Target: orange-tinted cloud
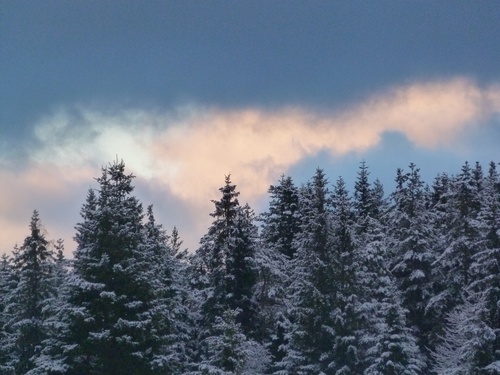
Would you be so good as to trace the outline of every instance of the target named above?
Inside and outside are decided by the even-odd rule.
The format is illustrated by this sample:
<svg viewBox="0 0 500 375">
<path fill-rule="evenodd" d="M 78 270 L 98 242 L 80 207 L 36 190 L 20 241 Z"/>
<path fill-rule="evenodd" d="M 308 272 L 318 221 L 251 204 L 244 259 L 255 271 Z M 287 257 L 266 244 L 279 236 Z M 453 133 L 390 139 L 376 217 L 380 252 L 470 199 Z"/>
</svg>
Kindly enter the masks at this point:
<svg viewBox="0 0 500 375">
<path fill-rule="evenodd" d="M 98 167 L 119 157 L 124 159 L 130 170 L 139 177 L 149 181 L 164 196 L 173 197 L 184 202 L 188 215 L 199 224 L 199 216 L 205 222 L 207 215 L 212 209 L 210 199 L 216 199 L 225 174 L 231 173 L 234 181 L 242 192 L 242 201 L 252 200 L 266 193 L 268 186 L 289 168 L 303 159 L 325 150 L 334 156 L 352 152 L 361 152 L 377 146 L 385 132 L 399 132 L 417 146 L 427 148 L 452 147 L 464 131 L 480 126 L 500 111 L 500 86 L 481 87 L 465 78 L 411 84 L 386 90 L 342 110 L 316 112 L 307 108 L 292 107 L 269 110 L 255 108 L 231 109 L 185 106 L 174 112 L 162 113 L 139 110 L 129 110 L 113 113 L 82 107 L 69 110 L 62 109 L 40 121 L 35 132 L 40 147 L 31 153 L 32 159 L 45 168 L 42 173 L 53 166 L 62 173 L 70 173 L 61 179 L 53 175 L 54 182 L 40 179 L 36 168 L 17 174 L 15 186 L 0 188 L 0 207 L 3 213 L 15 208 L 16 191 L 20 201 L 37 189 L 52 194 L 64 195 L 67 187 L 88 177 L 88 170 L 94 170 L 93 177 L 99 174 Z M 93 184 L 89 178 L 86 186 Z M 77 172 L 85 167 L 85 173 Z"/>
</svg>

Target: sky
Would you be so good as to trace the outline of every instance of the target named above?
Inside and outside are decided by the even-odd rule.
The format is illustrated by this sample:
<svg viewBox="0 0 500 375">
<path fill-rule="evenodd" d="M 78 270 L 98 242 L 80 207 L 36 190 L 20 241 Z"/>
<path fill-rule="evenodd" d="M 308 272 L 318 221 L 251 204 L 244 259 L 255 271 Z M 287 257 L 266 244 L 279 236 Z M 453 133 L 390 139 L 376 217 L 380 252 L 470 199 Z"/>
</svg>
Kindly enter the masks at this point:
<svg viewBox="0 0 500 375">
<path fill-rule="evenodd" d="M 464 162 L 500 162 L 500 3 L 495 1 L 297 1 L 293 0 L 211 1 L 49 0 L 44 1 L 0 0 L 0 253 L 8 253 L 29 234 L 29 220 L 34 209 L 38 210 L 49 239 L 64 238 L 68 257 L 75 248 L 73 236 L 88 189 L 97 187 L 95 178 L 101 176 L 101 167 L 122 158 L 129 172 L 134 174 L 135 194 L 144 206 L 153 204 L 157 220 L 169 231 L 176 225 L 186 247 L 193 251 L 211 222 L 212 200 L 221 198 L 218 190 L 228 173 L 240 192 L 240 203 L 248 202 L 258 213 L 266 209 L 268 188 L 283 175 L 291 175 L 297 185 L 307 182 L 319 166 L 333 183 L 342 175 L 351 191 L 361 160 L 366 160 L 372 179 L 379 178 L 389 193 L 393 190 L 395 171 L 414 162 L 429 185 L 439 172 L 458 173 Z"/>
</svg>

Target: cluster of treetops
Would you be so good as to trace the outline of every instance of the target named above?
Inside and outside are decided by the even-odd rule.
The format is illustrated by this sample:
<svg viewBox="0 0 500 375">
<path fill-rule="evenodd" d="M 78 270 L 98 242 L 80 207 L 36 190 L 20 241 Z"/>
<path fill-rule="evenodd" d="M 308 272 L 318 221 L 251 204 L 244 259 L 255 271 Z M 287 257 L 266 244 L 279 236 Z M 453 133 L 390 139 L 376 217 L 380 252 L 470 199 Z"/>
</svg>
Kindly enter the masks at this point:
<svg viewBox="0 0 500 375">
<path fill-rule="evenodd" d="M 394 191 L 386 195 L 379 180 L 370 181 L 368 165 L 361 162 L 352 195 L 342 178 L 331 184 L 320 168 L 309 181 L 297 187 L 286 175 L 270 188 L 268 211 L 258 215 L 238 200 L 239 193 L 228 175 L 214 204 L 213 221 L 194 252 L 186 252 L 175 228 L 171 234 L 155 221 L 151 205 L 145 210 L 133 193 L 133 176 L 125 172 L 125 163 L 117 161 L 103 168 L 95 189 L 89 190 L 76 228 L 74 258 L 65 260 L 62 241 L 48 241 L 37 211 L 32 215 L 29 235 L 9 256 L 4 255 L 0 263 L 0 374 L 142 374 L 275 374 L 279 375 L 402 374 L 499 374 L 500 370 L 500 179 L 494 162 L 484 172 L 480 164 L 465 163 L 457 175 L 439 174 L 429 186 L 423 182 L 416 165 L 397 170 Z"/>
</svg>

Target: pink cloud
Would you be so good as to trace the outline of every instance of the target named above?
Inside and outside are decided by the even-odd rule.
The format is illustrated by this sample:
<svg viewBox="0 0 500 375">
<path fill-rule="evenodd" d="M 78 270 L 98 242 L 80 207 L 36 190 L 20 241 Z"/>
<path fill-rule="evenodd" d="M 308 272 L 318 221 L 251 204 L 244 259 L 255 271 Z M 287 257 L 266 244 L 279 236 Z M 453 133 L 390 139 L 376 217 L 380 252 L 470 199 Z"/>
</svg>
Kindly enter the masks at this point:
<svg viewBox="0 0 500 375">
<path fill-rule="evenodd" d="M 464 132 L 482 126 L 500 111 L 500 86 L 481 87 L 471 80 L 459 77 L 451 80 L 416 83 L 393 88 L 378 93 L 345 109 L 319 113 L 307 108 L 289 107 L 273 110 L 254 108 L 231 109 L 190 106 L 168 113 L 149 112 L 141 110 L 126 110 L 111 115 L 91 108 L 78 107 L 80 124 L 63 109 L 41 120 L 36 127 L 36 136 L 42 146 L 32 153 L 33 163 L 27 169 L 16 172 L 0 172 L 3 181 L 7 181 L 0 189 L 0 221 L 12 223 L 8 238 L 2 239 L 1 248 L 13 243 L 13 236 L 19 236 L 18 224 L 26 229 L 31 211 L 41 203 L 58 206 L 65 205 L 75 198 L 76 189 L 80 195 L 76 200 L 82 204 L 87 187 L 94 185 L 93 177 L 100 175 L 99 167 L 118 157 L 123 158 L 130 169 L 145 184 L 150 183 L 154 192 L 149 193 L 157 199 L 179 203 L 171 216 L 182 217 L 186 216 L 186 236 L 198 239 L 210 219 L 208 213 L 212 211 L 211 199 L 216 199 L 225 174 L 231 173 L 234 181 L 242 192 L 242 201 L 255 201 L 266 194 L 268 186 L 293 165 L 321 151 L 327 151 L 335 156 L 353 152 L 362 152 L 376 146 L 386 132 L 397 132 L 405 136 L 418 147 L 429 148 L 455 147 Z M 22 221 L 17 212 L 22 212 Z"/>
</svg>

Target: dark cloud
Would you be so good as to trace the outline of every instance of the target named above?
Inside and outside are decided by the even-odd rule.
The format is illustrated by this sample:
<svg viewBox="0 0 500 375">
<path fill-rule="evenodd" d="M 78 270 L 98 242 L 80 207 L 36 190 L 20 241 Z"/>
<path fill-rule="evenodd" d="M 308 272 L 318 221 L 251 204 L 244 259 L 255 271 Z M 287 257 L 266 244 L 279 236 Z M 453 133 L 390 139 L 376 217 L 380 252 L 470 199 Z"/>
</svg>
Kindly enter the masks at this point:
<svg viewBox="0 0 500 375">
<path fill-rule="evenodd" d="M 80 102 L 118 102 L 124 105 L 143 105 L 170 106 L 186 99 L 221 106 L 268 106 L 288 104 L 331 106 L 350 101 L 376 89 L 407 80 L 463 74 L 486 80 L 499 77 L 500 48 L 493 37 L 500 34 L 500 5 L 495 2 L 474 3 L 457 1 L 427 2 L 371 2 L 235 1 L 192 1 L 188 2 L 156 1 L 82 1 L 70 2 L 57 0 L 40 2 L 7 0 L 2 2 L 0 30 L 2 85 L 0 91 L 0 121 L 3 136 L 14 132 L 19 136 L 27 136 L 22 127 L 55 106 Z"/>
<path fill-rule="evenodd" d="M 82 179 L 75 177 L 76 196 L 67 192 L 63 203 L 58 203 L 51 186 L 37 194 L 31 194 L 29 188 L 36 187 L 36 180 L 22 180 L 23 172 L 37 169 L 33 164 L 58 150 L 84 163 L 86 154 L 93 156 L 91 167 L 110 161 L 83 148 L 103 128 L 120 129 L 112 115 L 136 108 L 154 120 L 157 114 L 173 113 L 182 104 L 195 103 L 194 107 L 241 111 L 253 109 L 260 113 L 272 113 L 276 108 L 301 107 L 321 118 L 349 107 L 391 87 L 462 76 L 469 77 L 482 88 L 500 81 L 500 45 L 497 41 L 500 30 L 500 6 L 499 2 L 441 1 L 306 1 L 284 0 L 262 1 L 173 1 L 97 0 L 81 1 L 49 0 L 45 1 L 1 0 L 0 12 L 0 173 L 11 177 L 19 171 L 20 182 L 7 185 L 14 196 L 21 197 L 20 185 L 30 199 L 22 199 L 22 210 L 17 213 L 3 211 L 0 220 L 12 226 L 27 225 L 32 209 L 40 207 L 52 236 L 69 221 L 73 223 L 76 209 L 64 214 L 66 202 L 83 201 Z M 401 136 L 382 132 L 382 142 L 368 151 L 332 156 L 326 151 L 307 156 L 290 171 L 305 179 L 321 161 L 345 175 L 347 169 L 353 171 L 363 157 L 389 181 L 394 169 L 411 161 L 445 170 L 457 157 L 455 150 L 422 150 Z M 155 183 L 149 189 L 140 182 L 139 191 L 158 207 L 159 220 L 169 226 L 179 219 L 190 232 L 184 235 L 190 238 L 201 230 L 188 222 L 195 216 L 195 208 L 174 199 L 166 181 Z M 487 127 L 469 129 L 467 146 L 456 153 L 486 162 L 497 157 L 498 121 L 496 116 Z M 126 131 L 127 139 L 110 136 L 114 146 L 98 148 L 105 157 L 116 154 L 114 148 L 125 148 L 129 139 L 135 139 L 134 132 Z M 84 108 L 103 115 L 89 126 L 72 108 Z M 404 132 L 424 144 L 426 132 L 407 126 Z M 50 127 L 59 123 L 55 116 L 61 108 L 67 117 L 62 128 Z M 290 130 L 290 123 L 269 124 Z M 303 120 L 304 134 L 308 134 L 308 122 Z M 50 145 L 45 153 L 39 152 L 43 145 Z M 46 130 L 43 138 L 37 131 Z M 283 169 L 294 163 L 284 163 Z M 413 112 L 408 118 L 415 121 Z"/>
</svg>

